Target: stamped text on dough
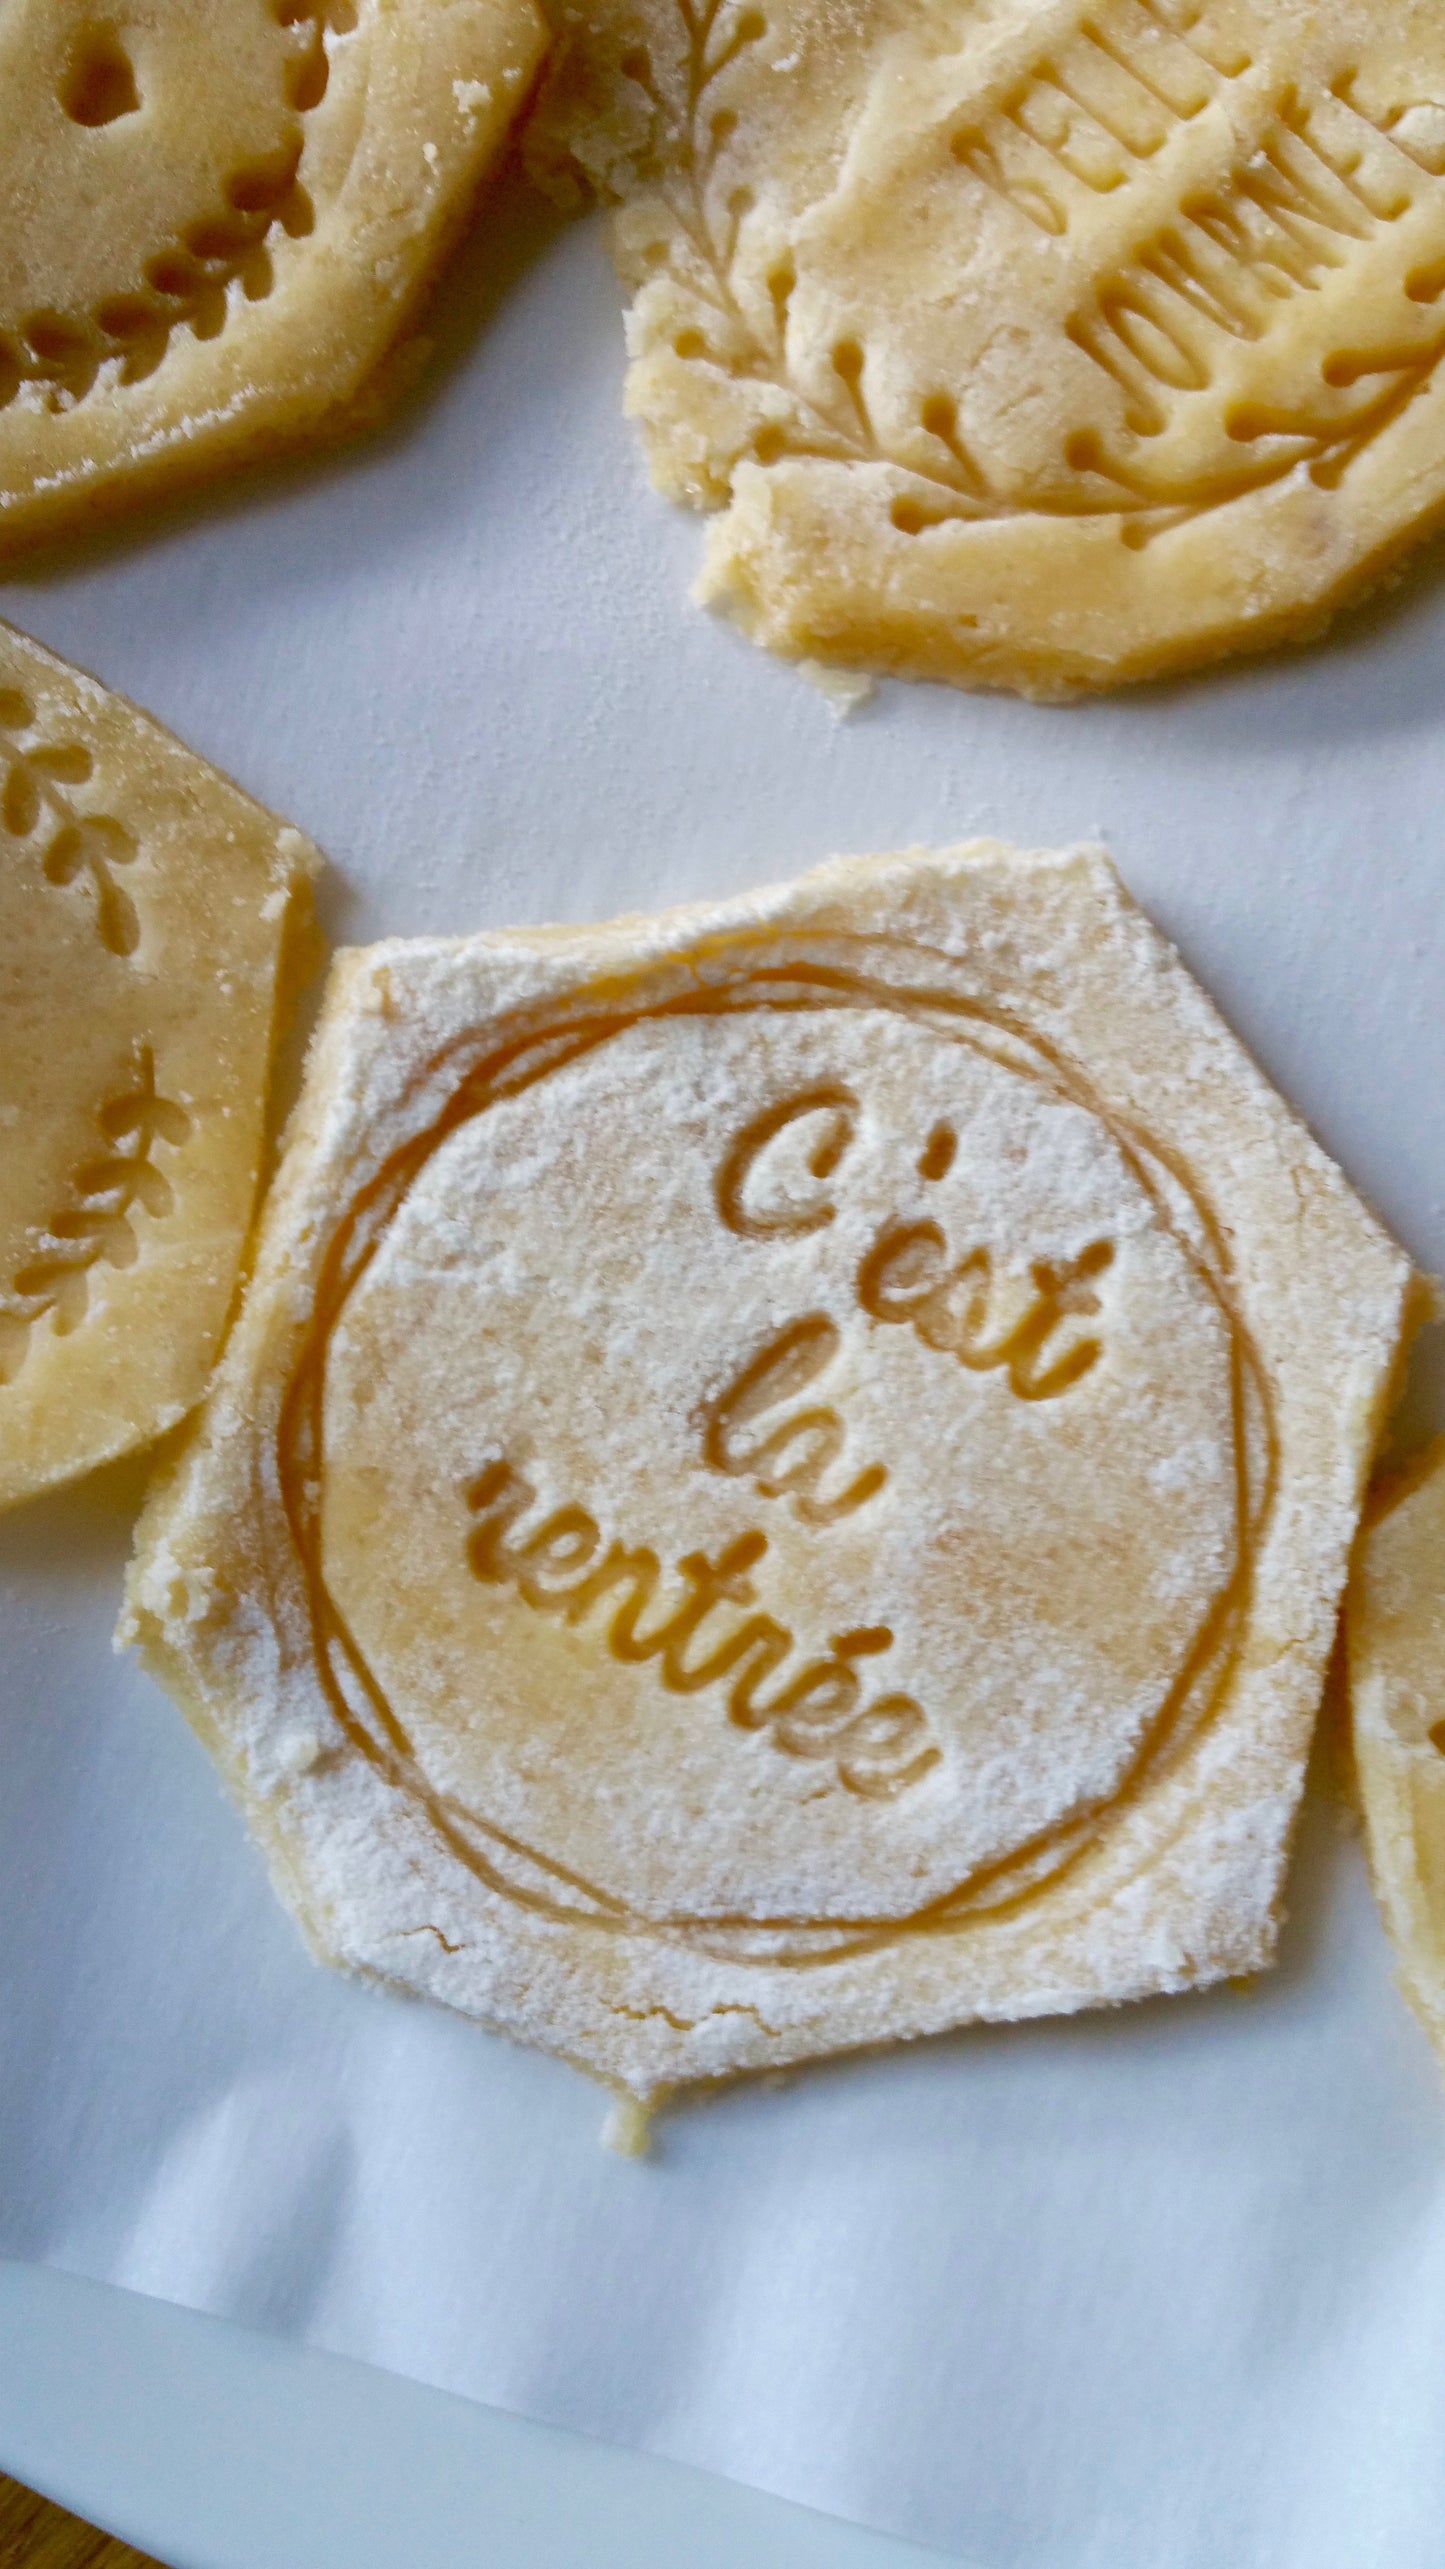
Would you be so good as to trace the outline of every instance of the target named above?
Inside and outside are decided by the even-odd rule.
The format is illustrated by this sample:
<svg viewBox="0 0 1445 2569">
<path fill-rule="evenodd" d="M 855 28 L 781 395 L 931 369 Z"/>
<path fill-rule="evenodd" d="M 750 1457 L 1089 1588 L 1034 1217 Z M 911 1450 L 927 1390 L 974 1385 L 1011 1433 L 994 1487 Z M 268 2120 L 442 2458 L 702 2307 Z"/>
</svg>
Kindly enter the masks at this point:
<svg viewBox="0 0 1445 2569">
<path fill-rule="evenodd" d="M 794 1633 L 766 1612 L 752 1612 L 758 1593 L 751 1575 L 768 1553 L 767 1537 L 750 1529 L 711 1558 L 697 1551 L 684 1555 L 668 1575 L 678 1586 L 659 1598 L 665 1573 L 654 1549 L 604 1541 L 596 1517 L 576 1503 L 549 1509 L 536 1522 L 524 1524 L 538 1505 L 536 1489 L 502 1457 L 485 1467 L 465 1493 L 474 1521 L 466 1552 L 473 1575 L 484 1583 L 510 1586 L 530 1607 L 576 1628 L 597 1609 L 607 1618 L 606 1647 L 624 1665 L 655 1661 L 662 1686 L 678 1696 L 726 1687 L 728 1718 L 740 1730 L 768 1730 L 774 1745 L 788 1756 L 830 1762 L 845 1790 L 870 1799 L 891 1799 L 921 1780 L 941 1759 L 922 1706 L 905 1693 L 884 1693 L 865 1703 L 857 1662 L 890 1649 L 894 1636 L 887 1626 L 858 1627 L 833 1636 L 825 1651 L 784 1669 L 801 1649 Z"/>
<path fill-rule="evenodd" d="M 923 1344 L 976 1372 L 1002 1370 L 1015 1397 L 1037 1402 L 1064 1395 L 1094 1369 L 1102 1351 L 1099 1337 L 1070 1330 L 1069 1322 L 1100 1312 L 1096 1281 L 1114 1262 L 1112 1243 L 1094 1240 L 1070 1259 L 1031 1261 L 1027 1299 L 1010 1292 L 986 1245 L 973 1245 L 957 1260 L 936 1220 L 891 1221 L 882 1228 L 857 1270 L 854 1287 L 859 1307 L 877 1323 L 910 1325 Z M 830 1184 L 856 1139 L 859 1116 L 857 1097 L 842 1084 L 826 1083 L 772 1104 L 744 1127 L 725 1156 L 717 1180 L 717 1203 L 725 1225 L 739 1238 L 761 1240 L 805 1237 L 832 1224 L 838 1208 Z M 807 1122 L 820 1128 L 804 1164 L 813 1184 L 806 1198 L 784 1185 L 769 1156 Z M 950 1127 L 940 1123 L 928 1138 L 917 1164 L 921 1176 L 933 1182 L 948 1174 L 957 1142 Z"/>
<path fill-rule="evenodd" d="M 683 1695 L 723 1687 L 732 1724 L 768 1733 L 786 1755 L 829 1762 L 846 1791 L 888 1800 L 922 1779 L 941 1758 L 922 1705 L 904 1693 L 885 1693 L 865 1702 L 857 1663 L 893 1646 L 886 1623 L 836 1633 L 823 1653 L 810 1657 L 793 1632 L 757 1606 L 754 1573 L 770 1548 L 764 1532 L 750 1528 L 715 1555 L 687 1552 L 667 1574 L 653 1548 L 605 1540 L 596 1516 L 576 1503 L 541 1509 L 536 1488 L 505 1456 L 495 1457 L 467 1487 L 469 1567 L 482 1583 L 510 1587 L 529 1607 L 576 1627 L 599 1612 L 610 1656 L 625 1664 L 653 1661 L 666 1690 Z M 935 1220 L 886 1221 L 860 1262 L 853 1284 L 859 1309 L 877 1324 L 910 1326 L 922 1344 L 973 1372 L 1001 1372 L 1013 1397 L 1033 1403 L 1063 1397 L 1097 1366 L 1102 1342 L 1075 1325 L 1101 1311 L 1096 1282 L 1114 1262 L 1113 1244 L 1097 1239 L 1068 1259 L 1031 1261 L 1027 1292 L 996 1276 L 990 1250 L 978 1244 L 957 1259 Z M 774 1499 L 787 1499 L 802 1524 L 818 1532 L 854 1515 L 886 1489 L 887 1467 L 849 1455 L 846 1426 L 836 1407 L 808 1396 L 840 1355 L 840 1329 L 817 1310 L 783 1326 L 745 1357 L 699 1417 L 703 1461 Z M 724 1227 L 738 1241 L 798 1240 L 828 1229 L 838 1214 L 832 1183 L 857 1139 L 860 1105 L 846 1085 L 825 1082 L 779 1100 L 749 1120 L 727 1150 L 715 1176 L 715 1199 Z M 928 1134 L 916 1166 L 925 1182 L 945 1177 L 957 1152 L 953 1128 L 941 1122 Z M 805 1192 L 797 1187 L 797 1150 L 806 1130 Z"/>
</svg>

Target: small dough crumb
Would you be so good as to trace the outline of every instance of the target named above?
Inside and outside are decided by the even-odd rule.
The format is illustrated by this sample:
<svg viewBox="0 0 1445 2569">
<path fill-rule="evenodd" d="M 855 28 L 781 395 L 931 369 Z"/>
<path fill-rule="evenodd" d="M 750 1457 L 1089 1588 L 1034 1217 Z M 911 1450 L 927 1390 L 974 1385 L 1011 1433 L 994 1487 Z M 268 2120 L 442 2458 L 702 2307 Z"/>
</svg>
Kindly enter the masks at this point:
<svg viewBox="0 0 1445 2569">
<path fill-rule="evenodd" d="M 613 2102 L 604 2121 L 601 2134 L 601 2145 L 618 2156 L 638 2159 L 648 2154 L 651 2142 L 652 2113 L 649 2107 L 636 2097 L 620 2094 Z"/>
<path fill-rule="evenodd" d="M 836 667 L 808 656 L 796 664 L 800 675 L 824 698 L 837 721 L 844 721 L 870 701 L 877 692 L 877 680 L 869 673 Z"/>
</svg>

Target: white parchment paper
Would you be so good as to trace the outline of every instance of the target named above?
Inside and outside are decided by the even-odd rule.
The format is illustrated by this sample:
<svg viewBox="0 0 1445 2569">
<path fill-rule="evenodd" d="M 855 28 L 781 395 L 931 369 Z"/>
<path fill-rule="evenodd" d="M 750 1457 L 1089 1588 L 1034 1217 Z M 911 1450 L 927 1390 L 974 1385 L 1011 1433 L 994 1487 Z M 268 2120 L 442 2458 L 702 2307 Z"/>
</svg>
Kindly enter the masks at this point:
<svg viewBox="0 0 1445 2569">
<path fill-rule="evenodd" d="M 727 2095 L 666 2125 L 653 2158 L 629 2164 L 597 2146 L 606 2100 L 581 2077 L 441 2015 L 329 1979 L 307 1962 L 202 1754 L 167 1701 L 107 1647 L 140 1471 L 127 1467 L 0 1522 L 0 2248 L 320 2343 L 498 2403 L 702 2464 L 1008 2569 L 1439 2569 L 1445 2525 L 1445 2110 L 1424 2044 L 1394 1993 L 1358 1850 L 1318 1794 L 1305 1825 L 1283 1968 L 1253 1991 L 945 2042 Z M 10 581 L 0 610 L 148 705 L 331 851 L 328 926 L 343 937 L 602 914 L 783 875 L 824 855 L 992 830 L 1027 841 L 1106 835 L 1132 885 L 1346 1168 L 1424 1263 L 1445 1267 L 1445 566 L 1435 553 L 1396 595 L 1313 654 L 1067 710 L 892 686 L 843 726 L 809 686 L 685 604 L 699 531 L 650 495 L 620 409 L 618 302 L 596 228 L 559 229 L 512 186 L 443 292 L 429 389 L 382 442 L 247 483 Z"/>
</svg>

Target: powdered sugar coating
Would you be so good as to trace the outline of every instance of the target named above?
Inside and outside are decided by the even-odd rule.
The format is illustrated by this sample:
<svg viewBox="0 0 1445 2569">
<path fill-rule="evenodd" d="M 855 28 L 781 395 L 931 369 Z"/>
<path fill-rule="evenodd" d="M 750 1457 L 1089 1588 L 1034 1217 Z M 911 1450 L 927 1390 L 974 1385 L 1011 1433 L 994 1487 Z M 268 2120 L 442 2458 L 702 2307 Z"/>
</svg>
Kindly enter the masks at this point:
<svg viewBox="0 0 1445 2569">
<path fill-rule="evenodd" d="M 387 946 L 341 960 L 247 1304 L 200 1431 L 150 1505 L 131 1581 L 128 1630 L 208 1735 L 320 1950 L 568 2053 L 637 2092 L 962 2022 L 1121 1998 L 1254 1967 L 1271 1949 L 1284 1852 L 1363 1471 L 1410 1293 L 1409 1267 L 1265 1085 L 1095 852 L 1030 855 L 984 846 L 834 867 L 752 898 L 605 928 Z M 752 1602 L 717 1610 L 723 1638 L 761 1604 L 817 1663 L 846 1625 L 874 1634 L 852 1665 L 902 1688 L 926 1718 L 876 1796 L 868 1757 L 789 1745 L 787 1713 L 743 1721 L 724 1687 L 669 1687 L 658 1654 L 619 1659 L 612 1610 L 528 1597 L 526 1543 L 559 1507 L 583 1511 L 599 1541 L 656 1551 L 659 1613 L 687 1559 L 763 1533 Z M 834 1331 L 826 1367 L 758 1420 L 824 1403 L 846 1439 L 810 1491 L 834 1498 L 875 1463 L 889 1482 L 825 1527 L 799 1522 L 796 1491 L 706 1458 L 707 1418 L 768 1334 L 815 1318 Z M 870 1254 L 937 1203 L 952 1264 L 987 1244 L 999 1303 L 960 1358 L 904 1314 L 903 1263 L 862 1286 Z M 718 1167 L 762 1110 L 846 1087 L 768 1141 L 729 1197 Z M 1026 1336 L 1041 1282 L 1105 1244 L 1047 1339 Z M 531 1494 L 498 1535 L 499 1468 Z M 211 1610 L 194 1616 L 196 1564 L 215 1577 Z M 949 1576 L 963 1527 L 976 1576 Z M 1094 1345 L 1067 1382 L 1046 1363 Z M 958 1027 L 987 1037 L 961 1071 Z"/>
</svg>

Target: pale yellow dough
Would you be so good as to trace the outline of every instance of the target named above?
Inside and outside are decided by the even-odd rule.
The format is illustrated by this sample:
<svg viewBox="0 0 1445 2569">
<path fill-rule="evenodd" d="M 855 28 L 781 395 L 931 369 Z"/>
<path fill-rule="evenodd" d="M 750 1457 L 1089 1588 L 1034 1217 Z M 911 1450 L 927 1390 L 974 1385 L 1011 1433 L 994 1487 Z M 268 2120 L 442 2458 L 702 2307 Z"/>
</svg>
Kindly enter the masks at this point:
<svg viewBox="0 0 1445 2569">
<path fill-rule="evenodd" d="M 209 1741 L 317 1951 L 565 2053 L 637 2095 L 864 2043 L 1197 1985 L 1268 1961 L 1292 1817 L 1367 1460 L 1414 1289 L 1409 1265 L 1261 1078 L 1097 851 L 1026 854 L 987 845 L 834 865 L 757 895 L 602 927 L 382 946 L 340 958 L 245 1305 L 200 1423 L 146 1508 L 122 1627 Z"/>
<path fill-rule="evenodd" d="M 281 979 L 302 953 L 316 851 L 143 714 L 15 632 L 0 625 L 0 1507 L 138 1446 L 177 1422 L 200 1395 L 231 1307 L 254 1202 Z"/>
<path fill-rule="evenodd" d="M 1439 1441 L 1381 1497 L 1361 1540 L 1348 1592 L 1346 1624 L 1354 1749 L 1374 1881 L 1398 1956 L 1403 1986 L 1445 2063 L 1445 1440 Z"/>
<path fill-rule="evenodd" d="M 1445 10 L 1421 0 L 933 0 L 560 0 L 561 41 L 532 140 L 533 166 L 548 184 L 580 180 L 619 206 L 613 240 L 632 301 L 628 395 L 660 490 L 715 515 L 698 592 L 778 652 L 1057 697 L 1308 634 L 1438 520 L 1445 493 Z"/>
<path fill-rule="evenodd" d="M 525 96 L 545 40 L 536 0 L 133 0 L 118 14 L 81 0 L 5 0 L 0 30 L 0 551 L 56 533 L 160 486 L 210 473 L 254 453 L 345 425 L 365 384 L 398 336 Z"/>
</svg>

